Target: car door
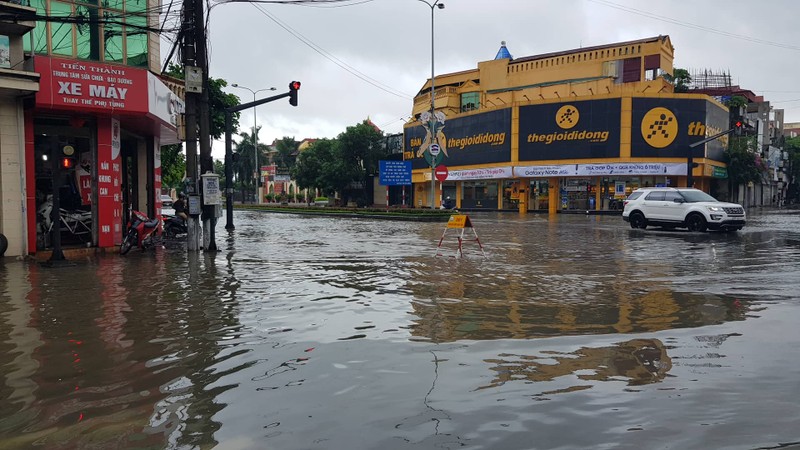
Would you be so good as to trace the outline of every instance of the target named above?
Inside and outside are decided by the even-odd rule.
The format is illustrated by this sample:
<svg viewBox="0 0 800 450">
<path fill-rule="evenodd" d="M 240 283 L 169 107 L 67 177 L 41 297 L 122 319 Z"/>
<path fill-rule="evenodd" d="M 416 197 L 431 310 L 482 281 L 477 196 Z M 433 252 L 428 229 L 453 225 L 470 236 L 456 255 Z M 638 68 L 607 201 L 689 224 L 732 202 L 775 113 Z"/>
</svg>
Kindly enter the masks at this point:
<svg viewBox="0 0 800 450">
<path fill-rule="evenodd" d="M 653 191 L 646 194 L 641 205 L 645 215 L 648 220 L 663 220 L 665 207 L 664 203 L 665 193 L 662 191 Z"/>
<path fill-rule="evenodd" d="M 665 193 L 663 213 L 664 220 L 675 222 L 682 222 L 684 219 L 686 207 L 684 199 L 679 192 L 670 191 Z"/>
</svg>

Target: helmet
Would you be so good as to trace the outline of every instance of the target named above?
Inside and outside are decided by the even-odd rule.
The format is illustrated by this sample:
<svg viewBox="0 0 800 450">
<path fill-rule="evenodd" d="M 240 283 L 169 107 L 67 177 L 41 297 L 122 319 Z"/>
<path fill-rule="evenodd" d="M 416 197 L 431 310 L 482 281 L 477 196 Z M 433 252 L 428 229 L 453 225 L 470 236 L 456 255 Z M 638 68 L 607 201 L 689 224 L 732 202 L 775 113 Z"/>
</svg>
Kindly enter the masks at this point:
<svg viewBox="0 0 800 450">
<path fill-rule="evenodd" d="M 187 195 L 183 192 L 180 192 L 179 194 L 179 198 L 185 198 L 186 196 Z"/>
</svg>

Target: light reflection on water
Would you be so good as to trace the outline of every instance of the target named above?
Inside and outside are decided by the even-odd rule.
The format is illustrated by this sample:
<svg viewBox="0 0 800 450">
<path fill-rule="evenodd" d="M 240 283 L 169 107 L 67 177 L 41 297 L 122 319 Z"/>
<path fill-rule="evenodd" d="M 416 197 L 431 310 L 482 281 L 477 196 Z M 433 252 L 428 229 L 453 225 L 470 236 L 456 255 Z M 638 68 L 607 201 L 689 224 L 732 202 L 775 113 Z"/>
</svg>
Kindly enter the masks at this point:
<svg viewBox="0 0 800 450">
<path fill-rule="evenodd" d="M 789 399 L 800 393 L 796 372 L 799 311 L 796 293 L 800 285 L 798 215 L 783 213 L 750 214 L 752 227 L 731 234 L 629 229 L 618 217 L 547 216 L 486 213 L 470 215 L 489 257 L 483 259 L 472 241 L 464 243 L 468 258 L 434 257 L 444 224 L 301 217 L 244 212 L 235 214 L 237 230 L 229 237 L 220 223 L 218 255 L 184 254 L 177 243 L 155 252 L 100 257 L 57 270 L 7 260 L 0 270 L 0 447 L 209 447 L 219 444 L 224 448 L 437 448 L 464 445 L 474 448 L 537 448 L 605 446 L 642 447 L 641 431 L 655 448 L 677 442 L 679 447 L 754 447 L 800 440 L 794 425 L 800 415 Z M 446 235 L 446 250 L 453 251 L 454 235 Z M 752 417 L 775 417 L 769 423 Z"/>
</svg>

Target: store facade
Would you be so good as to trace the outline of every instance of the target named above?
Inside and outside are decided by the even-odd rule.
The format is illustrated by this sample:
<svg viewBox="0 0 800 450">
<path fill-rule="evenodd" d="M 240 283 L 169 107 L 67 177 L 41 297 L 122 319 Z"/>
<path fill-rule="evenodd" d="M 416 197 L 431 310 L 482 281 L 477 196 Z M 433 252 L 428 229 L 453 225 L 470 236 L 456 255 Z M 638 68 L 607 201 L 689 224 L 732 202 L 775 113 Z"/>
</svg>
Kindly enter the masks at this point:
<svg viewBox="0 0 800 450">
<path fill-rule="evenodd" d="M 436 76 L 436 92 L 430 92 L 430 80 L 414 100 L 414 119 L 404 126 L 404 160 L 412 162 L 414 207 L 437 206 L 449 196 L 460 209 L 543 211 L 620 209 L 622 198 L 640 186 L 686 186 L 689 146 L 728 128 L 728 108 L 705 95 L 673 94 L 673 86 L 664 75 L 672 73 L 672 46 L 667 35 L 651 38 L 516 59 L 504 58 L 478 63 L 478 69 Z M 694 186 L 717 195 L 727 189 L 724 153 L 728 139 L 724 137 L 692 148 Z M 448 176 L 444 183 L 432 183 L 432 166 L 447 166 Z"/>
<path fill-rule="evenodd" d="M 51 215 L 54 190 L 59 192 L 61 237 L 64 245 L 110 248 L 121 244 L 124 225 L 131 209 L 141 211 L 152 217 L 160 214 L 161 175 L 160 170 L 160 145 L 178 142 L 176 128 L 179 114 L 183 111 L 183 101 L 157 77 L 146 69 L 126 66 L 37 55 L 34 59 L 35 70 L 41 75 L 40 91 L 36 94 L 34 105 L 25 111 L 25 135 L 28 244 L 29 253 L 50 249 L 51 228 L 55 227 L 55 215 Z M 72 159 L 71 167 L 58 166 L 66 159 Z"/>
<path fill-rule="evenodd" d="M 686 186 L 688 146 L 728 127 L 728 109 L 706 96 L 670 94 L 655 96 L 621 96 L 587 100 L 553 101 L 523 105 L 455 117 L 439 124 L 441 149 L 435 163 L 448 167 L 448 179 L 437 187 L 437 196 L 455 198 L 458 206 L 465 209 L 518 209 L 523 202 L 527 210 L 605 210 L 618 208 L 622 198 L 638 187 L 655 186 Z M 722 138 L 696 147 L 693 151 L 695 185 L 701 189 L 718 191 L 726 185 L 717 181 L 726 174 L 723 156 L 726 139 Z M 430 192 L 430 160 L 419 150 L 426 138 L 427 127 L 422 124 L 405 129 L 406 159 L 413 161 L 415 206 L 425 206 Z"/>
</svg>

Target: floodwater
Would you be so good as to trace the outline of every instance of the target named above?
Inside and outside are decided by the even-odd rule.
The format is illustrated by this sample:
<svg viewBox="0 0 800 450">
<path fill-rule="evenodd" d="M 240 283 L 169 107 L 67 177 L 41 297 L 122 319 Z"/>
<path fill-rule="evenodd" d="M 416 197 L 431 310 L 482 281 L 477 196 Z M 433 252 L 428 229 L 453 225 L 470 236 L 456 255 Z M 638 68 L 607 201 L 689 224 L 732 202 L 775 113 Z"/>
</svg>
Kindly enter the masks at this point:
<svg viewBox="0 0 800 450">
<path fill-rule="evenodd" d="M 0 448 L 434 449 L 669 448 L 772 448 L 800 443 L 800 211 L 752 211 L 746 228 L 738 233 L 694 233 L 653 229 L 631 230 L 618 216 L 469 214 L 487 257 L 466 229 L 463 258 L 455 258 L 457 235 L 452 229 L 444 237 L 441 257 L 435 255 L 445 224 L 309 217 L 237 211 L 231 236 L 218 224 L 218 254 L 188 254 L 175 242 L 161 249 L 80 260 L 74 266 L 54 269 L 7 259 L 0 267 Z"/>
</svg>

